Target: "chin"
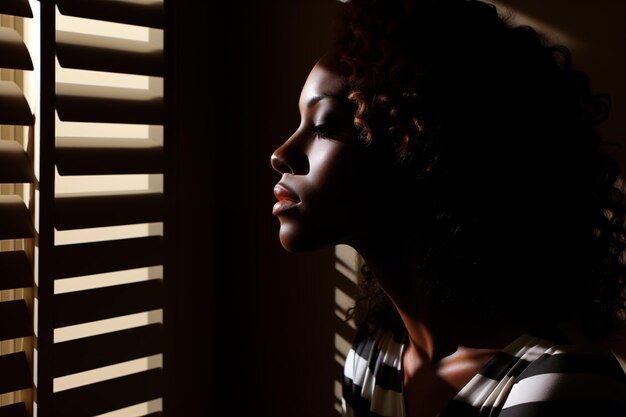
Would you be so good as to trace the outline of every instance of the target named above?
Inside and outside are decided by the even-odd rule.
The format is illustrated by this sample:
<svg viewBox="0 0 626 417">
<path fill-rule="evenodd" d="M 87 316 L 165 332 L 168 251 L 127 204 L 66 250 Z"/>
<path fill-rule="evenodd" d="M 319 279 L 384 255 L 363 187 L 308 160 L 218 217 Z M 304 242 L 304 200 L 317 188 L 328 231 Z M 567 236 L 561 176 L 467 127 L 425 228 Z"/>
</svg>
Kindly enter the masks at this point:
<svg viewBox="0 0 626 417">
<path fill-rule="evenodd" d="M 322 248 L 325 246 L 319 246 L 311 243 L 308 239 L 304 238 L 299 238 L 295 236 L 286 234 L 280 233 L 280 242 L 284 249 L 292 253 L 298 253 L 311 252 Z"/>
<path fill-rule="evenodd" d="M 299 253 L 315 251 L 333 246 L 336 242 L 332 239 L 327 238 L 319 233 L 310 233 L 293 226 L 295 225 L 281 223 L 279 238 L 280 242 L 284 249 L 292 253 Z"/>
</svg>

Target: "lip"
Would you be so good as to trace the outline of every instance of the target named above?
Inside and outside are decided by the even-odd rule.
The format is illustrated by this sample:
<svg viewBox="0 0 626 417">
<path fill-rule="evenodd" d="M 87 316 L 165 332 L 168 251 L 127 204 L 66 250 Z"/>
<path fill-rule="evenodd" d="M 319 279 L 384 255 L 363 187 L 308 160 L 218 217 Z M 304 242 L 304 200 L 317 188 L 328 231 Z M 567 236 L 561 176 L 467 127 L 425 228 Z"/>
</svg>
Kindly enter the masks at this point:
<svg viewBox="0 0 626 417">
<path fill-rule="evenodd" d="M 298 196 L 293 191 L 283 184 L 280 183 L 275 186 L 273 191 L 275 196 L 278 201 L 274 205 L 272 211 L 272 215 L 277 215 L 281 213 L 294 207 L 300 203 Z"/>
</svg>

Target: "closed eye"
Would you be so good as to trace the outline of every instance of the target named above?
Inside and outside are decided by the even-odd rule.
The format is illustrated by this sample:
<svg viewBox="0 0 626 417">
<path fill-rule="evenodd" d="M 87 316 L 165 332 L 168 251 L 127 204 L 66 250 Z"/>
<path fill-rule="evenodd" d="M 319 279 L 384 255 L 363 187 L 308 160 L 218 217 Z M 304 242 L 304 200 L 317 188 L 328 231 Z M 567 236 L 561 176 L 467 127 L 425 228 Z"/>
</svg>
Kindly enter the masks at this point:
<svg viewBox="0 0 626 417">
<path fill-rule="evenodd" d="M 328 138 L 332 137 L 335 132 L 332 128 L 332 127 L 326 124 L 318 124 L 320 125 L 315 125 L 310 128 L 309 130 L 313 133 L 320 138 Z"/>
<path fill-rule="evenodd" d="M 330 139 L 345 142 L 352 142 L 356 135 L 354 128 L 350 129 L 343 127 L 339 127 L 333 124 L 322 123 L 315 125 L 311 126 L 308 130 L 312 133 L 318 138 L 323 139 Z"/>
</svg>

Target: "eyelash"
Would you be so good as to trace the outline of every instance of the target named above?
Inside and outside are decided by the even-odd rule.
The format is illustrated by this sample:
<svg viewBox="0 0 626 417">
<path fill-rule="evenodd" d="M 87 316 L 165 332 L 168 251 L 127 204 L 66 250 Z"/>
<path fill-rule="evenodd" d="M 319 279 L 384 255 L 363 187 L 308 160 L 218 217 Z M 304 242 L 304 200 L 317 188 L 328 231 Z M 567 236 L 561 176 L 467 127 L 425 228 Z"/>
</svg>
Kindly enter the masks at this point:
<svg viewBox="0 0 626 417">
<path fill-rule="evenodd" d="M 309 129 L 319 137 L 322 138 L 327 138 L 331 136 L 333 132 L 329 127 L 329 126 L 322 124 L 313 126 Z"/>
</svg>

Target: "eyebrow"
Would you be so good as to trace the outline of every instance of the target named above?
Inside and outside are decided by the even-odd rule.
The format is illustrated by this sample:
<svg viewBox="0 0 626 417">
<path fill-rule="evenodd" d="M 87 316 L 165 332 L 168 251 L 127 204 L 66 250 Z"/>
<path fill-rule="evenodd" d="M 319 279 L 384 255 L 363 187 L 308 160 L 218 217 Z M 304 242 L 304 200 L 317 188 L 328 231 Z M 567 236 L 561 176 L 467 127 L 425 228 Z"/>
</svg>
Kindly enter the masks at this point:
<svg viewBox="0 0 626 417">
<path fill-rule="evenodd" d="M 314 96 L 309 99 L 306 104 L 306 108 L 310 108 L 322 100 L 328 98 L 332 99 L 340 103 L 345 103 L 346 99 L 337 95 L 333 94 L 326 93 L 322 93 L 322 94 Z"/>
</svg>

